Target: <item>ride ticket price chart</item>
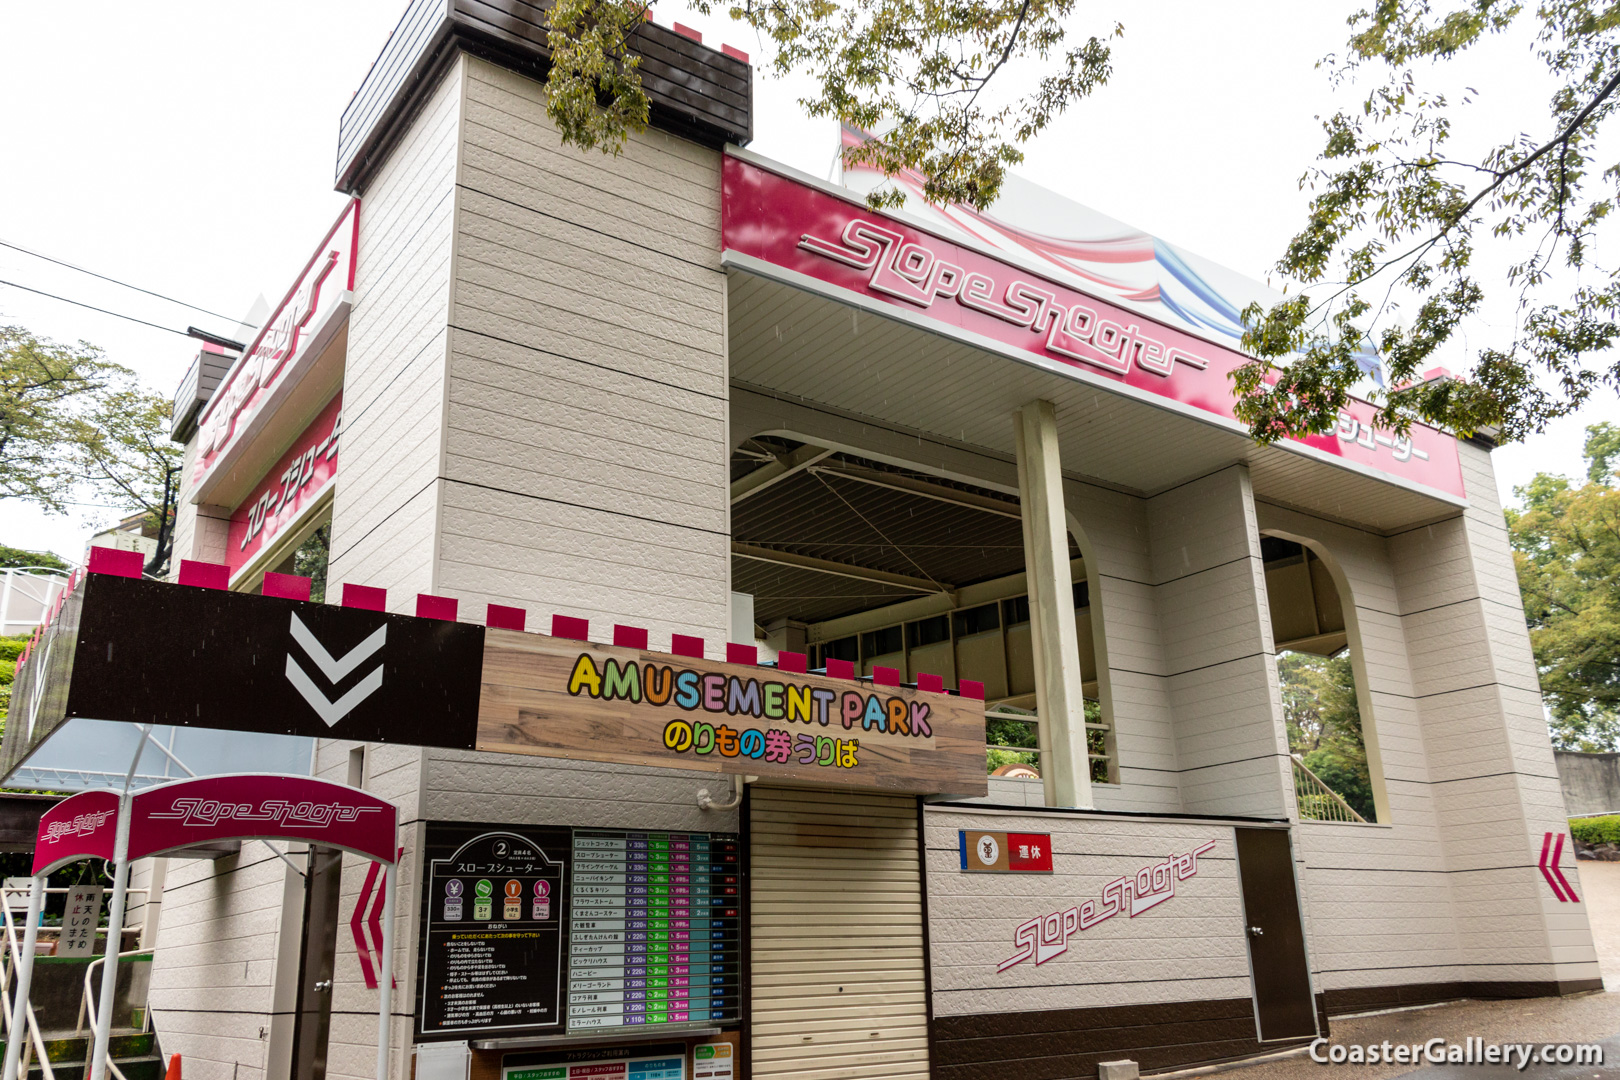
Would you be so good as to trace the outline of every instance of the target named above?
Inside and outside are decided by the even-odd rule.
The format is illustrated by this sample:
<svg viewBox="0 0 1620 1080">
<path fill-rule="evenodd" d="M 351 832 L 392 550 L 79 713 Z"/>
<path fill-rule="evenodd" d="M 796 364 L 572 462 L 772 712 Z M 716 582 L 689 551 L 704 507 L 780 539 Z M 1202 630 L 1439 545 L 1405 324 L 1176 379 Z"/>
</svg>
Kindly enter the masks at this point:
<svg viewBox="0 0 1620 1080">
<path fill-rule="evenodd" d="M 568 1031 L 678 1024 L 703 1025 L 736 1022 L 738 1015 L 740 940 L 740 842 L 731 834 L 574 830 L 567 1019 Z"/>
</svg>

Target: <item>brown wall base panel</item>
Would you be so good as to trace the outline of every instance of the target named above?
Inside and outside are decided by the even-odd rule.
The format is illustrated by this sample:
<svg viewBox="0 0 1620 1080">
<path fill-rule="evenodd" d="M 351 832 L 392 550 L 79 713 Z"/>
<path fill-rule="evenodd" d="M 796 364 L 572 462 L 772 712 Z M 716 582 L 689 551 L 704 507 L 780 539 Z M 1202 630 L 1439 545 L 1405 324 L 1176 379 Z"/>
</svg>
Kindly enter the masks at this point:
<svg viewBox="0 0 1620 1080">
<path fill-rule="evenodd" d="M 1382 1009 L 1405 1007 L 1466 998 L 1493 1000 L 1561 996 L 1603 989 L 1601 979 L 1562 981 L 1464 981 L 1397 985 L 1331 990 L 1324 992 L 1329 1016 Z"/>
<path fill-rule="evenodd" d="M 1000 1080 L 1014 1074 L 1021 1080 L 1064 1080 L 1097 1076 L 1099 1062 L 1126 1058 L 1137 1061 L 1143 1072 L 1211 1064 L 1303 1045 L 1307 1039 L 1260 1044 L 1256 1037 L 1253 1001 L 1246 998 L 961 1016 L 935 1017 L 931 1026 L 934 1052 L 933 1075 L 938 1080 Z"/>
</svg>

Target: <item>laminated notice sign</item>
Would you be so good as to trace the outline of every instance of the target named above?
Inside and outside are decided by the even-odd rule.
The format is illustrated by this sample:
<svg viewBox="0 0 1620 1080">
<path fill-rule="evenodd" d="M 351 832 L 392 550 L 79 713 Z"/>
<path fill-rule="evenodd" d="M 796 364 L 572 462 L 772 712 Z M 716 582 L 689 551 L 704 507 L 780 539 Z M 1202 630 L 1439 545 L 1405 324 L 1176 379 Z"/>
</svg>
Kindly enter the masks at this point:
<svg viewBox="0 0 1620 1080">
<path fill-rule="evenodd" d="M 734 1080 L 734 1049 L 731 1043 L 700 1044 L 694 1047 L 694 1057 L 693 1080 Z"/>
<path fill-rule="evenodd" d="M 61 957 L 89 957 L 95 955 L 95 940 L 102 906 L 103 890 L 102 886 L 74 886 L 68 890 L 59 940 L 55 955 Z"/>
</svg>

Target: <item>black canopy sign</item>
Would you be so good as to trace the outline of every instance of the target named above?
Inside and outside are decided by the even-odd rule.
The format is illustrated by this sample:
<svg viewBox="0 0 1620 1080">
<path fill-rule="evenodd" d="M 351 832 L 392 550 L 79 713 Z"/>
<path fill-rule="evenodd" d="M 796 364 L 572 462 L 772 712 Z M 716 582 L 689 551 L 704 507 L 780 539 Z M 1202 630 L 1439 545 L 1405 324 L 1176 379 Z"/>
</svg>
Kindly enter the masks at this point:
<svg viewBox="0 0 1620 1080">
<path fill-rule="evenodd" d="M 49 680 L 31 724 L 6 739 L 6 769 L 62 720 L 73 717 L 175 726 L 228 727 L 235 730 L 469 749 L 474 747 L 485 630 L 481 626 L 92 573 L 79 587 L 36 650 L 42 663 L 25 665 L 23 675 Z"/>
</svg>

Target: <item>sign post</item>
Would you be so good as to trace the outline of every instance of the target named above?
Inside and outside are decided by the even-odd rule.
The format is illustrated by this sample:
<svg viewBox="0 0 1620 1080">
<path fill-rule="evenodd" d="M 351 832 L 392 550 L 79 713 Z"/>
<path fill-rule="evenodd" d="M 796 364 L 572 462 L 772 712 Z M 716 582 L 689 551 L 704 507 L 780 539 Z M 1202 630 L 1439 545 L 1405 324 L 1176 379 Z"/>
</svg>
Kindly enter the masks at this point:
<svg viewBox="0 0 1620 1080">
<path fill-rule="evenodd" d="M 117 979 L 117 968 L 122 941 L 122 927 L 127 895 L 128 869 L 128 835 L 131 801 L 127 795 L 122 799 L 118 820 L 115 869 L 112 900 L 109 911 L 107 938 L 95 1030 L 95 1040 L 89 1080 L 104 1080 Z"/>
<path fill-rule="evenodd" d="M 395 911 L 395 873 L 397 860 L 382 868 L 381 876 L 384 894 L 382 954 L 379 958 L 378 973 L 380 996 L 378 1024 L 377 1080 L 387 1080 L 389 1054 L 393 979 L 392 975 Z"/>
</svg>

